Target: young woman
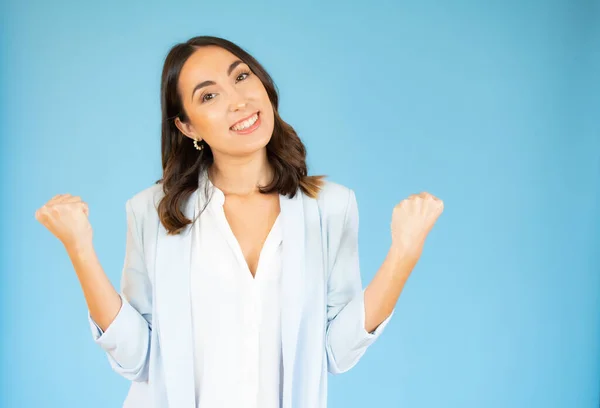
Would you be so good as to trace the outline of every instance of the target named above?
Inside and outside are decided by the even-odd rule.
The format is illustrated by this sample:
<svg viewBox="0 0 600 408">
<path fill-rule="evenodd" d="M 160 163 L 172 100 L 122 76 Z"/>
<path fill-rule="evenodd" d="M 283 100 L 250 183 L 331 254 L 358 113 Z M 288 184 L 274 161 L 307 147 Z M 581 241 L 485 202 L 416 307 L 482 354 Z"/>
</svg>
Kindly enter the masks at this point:
<svg viewBox="0 0 600 408">
<path fill-rule="evenodd" d="M 161 83 L 163 179 L 126 201 L 128 231 L 120 294 L 113 288 L 94 252 L 87 204 L 79 197 L 66 194 L 55 196 L 36 212 L 36 218 L 64 244 L 83 289 L 94 339 L 104 349 L 114 370 L 132 382 L 124 407 L 227 408 L 325 408 L 328 373 L 342 373 L 352 368 L 387 325 L 403 287 L 419 257 L 426 237 L 443 209 L 442 201 L 427 193 L 412 195 L 392 209 L 392 245 L 383 264 L 364 292 L 361 283 L 358 252 L 358 208 L 353 190 L 307 173 L 304 146 L 294 130 L 278 114 L 278 96 L 272 78 L 254 58 L 231 41 L 203 35 L 172 47 L 165 60 Z"/>
</svg>

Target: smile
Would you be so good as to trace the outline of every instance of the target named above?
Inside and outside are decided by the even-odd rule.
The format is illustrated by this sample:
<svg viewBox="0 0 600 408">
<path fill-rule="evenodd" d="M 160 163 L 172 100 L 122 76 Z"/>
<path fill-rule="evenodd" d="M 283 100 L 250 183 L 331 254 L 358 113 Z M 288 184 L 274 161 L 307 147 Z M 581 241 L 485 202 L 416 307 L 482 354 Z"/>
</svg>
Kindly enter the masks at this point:
<svg viewBox="0 0 600 408">
<path fill-rule="evenodd" d="M 239 134 L 247 134 L 251 133 L 259 127 L 261 123 L 258 111 L 256 113 L 249 117 L 245 119 L 238 122 L 229 128 L 231 130 Z"/>
</svg>

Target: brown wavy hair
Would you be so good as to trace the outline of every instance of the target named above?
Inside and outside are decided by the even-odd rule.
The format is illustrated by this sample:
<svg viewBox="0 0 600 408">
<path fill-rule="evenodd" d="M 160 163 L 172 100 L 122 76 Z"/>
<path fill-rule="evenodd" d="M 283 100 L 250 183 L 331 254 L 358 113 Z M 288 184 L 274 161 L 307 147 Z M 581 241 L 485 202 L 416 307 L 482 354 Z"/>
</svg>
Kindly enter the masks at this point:
<svg viewBox="0 0 600 408">
<path fill-rule="evenodd" d="M 179 118 L 183 123 L 189 120 L 183 106 L 178 87 L 179 76 L 185 61 L 199 48 L 205 46 L 218 46 L 230 52 L 243 61 L 260 80 L 266 89 L 274 111 L 274 128 L 272 136 L 267 146 L 267 157 L 274 173 L 272 181 L 265 186 L 260 186 L 259 191 L 264 194 L 276 192 L 293 198 L 299 189 L 309 197 L 316 198 L 323 184 L 323 176 L 307 176 L 306 150 L 304 145 L 293 128 L 280 117 L 278 111 L 278 93 L 275 83 L 262 65 L 246 51 L 232 42 L 222 38 L 210 36 L 198 36 L 172 47 L 165 58 L 161 79 L 161 110 L 162 114 L 161 147 L 163 177 L 155 183 L 162 183 L 164 193 L 157 210 L 161 222 L 169 234 L 175 235 L 193 221 L 184 216 L 181 207 L 198 187 L 200 172 L 207 170 L 213 162 L 213 155 L 209 146 L 203 141 L 203 149 L 199 151 L 194 148 L 193 141 L 181 133 L 175 125 L 175 118 Z"/>
</svg>

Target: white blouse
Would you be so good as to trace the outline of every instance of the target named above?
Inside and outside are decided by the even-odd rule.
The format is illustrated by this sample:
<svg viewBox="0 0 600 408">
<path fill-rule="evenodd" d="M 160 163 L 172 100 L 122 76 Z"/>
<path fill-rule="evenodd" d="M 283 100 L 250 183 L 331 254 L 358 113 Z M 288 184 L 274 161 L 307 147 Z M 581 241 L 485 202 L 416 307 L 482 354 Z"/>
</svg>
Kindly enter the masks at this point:
<svg viewBox="0 0 600 408">
<path fill-rule="evenodd" d="M 276 219 L 261 251 L 255 277 L 251 275 L 240 246 L 231 229 L 224 213 L 224 194 L 206 178 L 212 197 L 199 219 L 194 224 L 192 235 L 193 244 L 191 280 L 190 284 L 192 307 L 196 401 L 197 408 L 281 408 L 282 360 L 280 309 L 280 296 L 282 235 L 280 217 Z"/>
</svg>

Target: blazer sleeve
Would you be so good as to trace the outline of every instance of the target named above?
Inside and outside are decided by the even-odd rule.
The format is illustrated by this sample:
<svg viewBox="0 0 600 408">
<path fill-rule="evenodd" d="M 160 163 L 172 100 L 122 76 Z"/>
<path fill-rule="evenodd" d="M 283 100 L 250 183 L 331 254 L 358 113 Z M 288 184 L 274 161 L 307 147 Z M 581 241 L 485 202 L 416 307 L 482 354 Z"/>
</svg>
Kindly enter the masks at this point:
<svg viewBox="0 0 600 408">
<path fill-rule="evenodd" d="M 393 312 L 372 332 L 367 332 L 365 328 L 365 315 L 364 290 L 361 283 L 358 246 L 358 232 L 359 220 L 356 199 L 353 189 L 349 191 L 341 234 L 337 248 L 330 256 L 333 261 L 328 280 L 327 305 L 327 318 L 326 345 L 328 364 L 328 371 L 333 374 L 339 374 L 347 371 L 356 365 L 367 349 L 380 335 L 392 316 Z"/>
<path fill-rule="evenodd" d="M 148 364 L 152 323 L 152 290 L 145 264 L 141 239 L 141 234 L 131 202 L 129 199 L 126 203 L 127 227 L 127 232 L 125 258 L 121 279 L 121 293 L 122 305 L 116 317 L 106 331 L 102 331 L 92 318 L 88 309 L 88 318 L 94 340 L 106 353 L 112 369 L 131 381 L 146 381 L 148 377 Z"/>
</svg>

